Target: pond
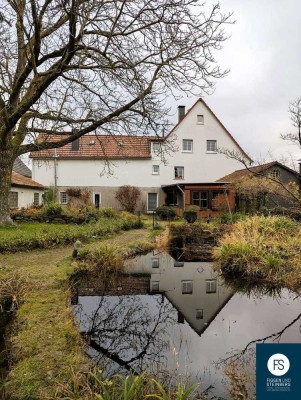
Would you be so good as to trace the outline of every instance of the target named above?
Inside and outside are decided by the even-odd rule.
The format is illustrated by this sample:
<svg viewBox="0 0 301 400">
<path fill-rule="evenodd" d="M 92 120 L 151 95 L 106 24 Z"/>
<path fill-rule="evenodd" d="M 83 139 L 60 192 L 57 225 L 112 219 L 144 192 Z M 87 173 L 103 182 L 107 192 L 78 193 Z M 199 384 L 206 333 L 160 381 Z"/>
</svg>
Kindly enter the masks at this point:
<svg viewBox="0 0 301 400">
<path fill-rule="evenodd" d="M 79 289 L 77 303 L 74 307 L 81 331 L 89 337 L 89 355 L 103 368 L 106 375 L 118 372 L 147 370 L 158 375 L 180 376 L 190 382 L 201 382 L 202 390 L 210 389 L 211 399 L 229 399 L 227 388 L 227 380 L 224 373 L 225 361 L 236 357 L 242 361 L 241 366 L 250 376 L 250 380 L 254 382 L 254 343 L 259 341 L 301 343 L 301 298 L 285 289 L 278 292 L 259 290 L 246 294 L 235 292 L 219 278 L 209 262 L 178 262 L 165 252 L 155 251 L 130 261 L 126 265 L 126 271 L 130 276 L 119 279 L 114 290 L 104 291 L 101 296 L 87 296 L 93 288 Z M 240 353 L 246 349 L 245 355 Z"/>
</svg>

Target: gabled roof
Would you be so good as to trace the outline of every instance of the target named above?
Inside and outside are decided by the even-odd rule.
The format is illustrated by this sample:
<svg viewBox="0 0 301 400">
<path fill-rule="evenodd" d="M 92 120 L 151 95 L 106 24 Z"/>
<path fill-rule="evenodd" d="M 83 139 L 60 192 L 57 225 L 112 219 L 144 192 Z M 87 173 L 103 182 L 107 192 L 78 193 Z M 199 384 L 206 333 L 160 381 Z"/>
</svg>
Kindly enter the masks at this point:
<svg viewBox="0 0 301 400">
<path fill-rule="evenodd" d="M 156 140 L 160 140 L 160 138 L 141 136 L 134 136 L 116 135 L 112 136 L 108 135 L 86 135 L 79 138 L 79 150 L 72 150 L 72 142 L 66 145 L 55 150 L 56 149 L 43 150 L 31 153 L 30 157 L 47 159 L 56 156 L 62 159 L 88 159 L 92 158 L 99 159 L 147 159 L 151 157 L 150 141 Z M 55 135 L 49 136 L 39 135 L 39 141 L 41 142 L 47 139 L 47 141 L 60 141 L 64 136 Z"/>
<path fill-rule="evenodd" d="M 30 178 L 32 177 L 32 172 L 24 163 L 20 158 L 17 158 L 14 163 L 13 166 L 13 171 L 17 172 L 17 173 Z"/>
<path fill-rule="evenodd" d="M 253 174 L 259 174 L 264 172 L 272 167 L 278 166 L 279 167 L 288 171 L 297 176 L 301 178 L 301 175 L 297 172 L 282 164 L 276 161 L 252 167 L 234 171 L 234 172 L 223 177 L 217 180 L 216 182 L 236 182 L 243 178 L 243 177 L 250 176 Z"/>
<path fill-rule="evenodd" d="M 14 171 L 12 171 L 11 186 L 15 186 L 33 188 L 40 189 L 40 190 L 44 189 L 44 186 L 39 183 L 34 181 L 30 178 L 22 175 Z"/>
<path fill-rule="evenodd" d="M 166 137 L 150 136 L 120 135 L 85 135 L 79 138 L 79 151 L 72 150 L 72 144 L 70 143 L 55 150 L 53 149 L 36 151 L 30 154 L 30 158 L 52 159 L 55 155 L 62 159 L 89 159 L 93 158 L 98 159 L 146 159 L 151 158 L 151 154 L 150 141 L 164 141 L 169 138 L 172 134 L 182 122 L 198 103 L 202 103 L 226 132 L 226 133 L 235 144 L 243 155 L 250 161 L 252 161 L 217 117 L 201 97 L 195 103 L 187 112 L 182 119 L 175 126 Z M 52 142 L 58 141 L 66 137 L 62 135 L 46 135 L 40 134 L 38 138 L 38 143 L 43 141 Z"/>
<path fill-rule="evenodd" d="M 225 131 L 226 133 L 230 138 L 236 145 L 242 154 L 251 162 L 253 161 L 249 156 L 241 147 L 231 134 L 219 119 L 203 99 L 199 98 L 185 114 L 183 118 L 177 123 L 166 137 L 166 138 L 170 136 L 177 128 L 188 115 L 197 105 L 199 103 L 203 104 L 211 114 L 221 126 Z"/>
</svg>

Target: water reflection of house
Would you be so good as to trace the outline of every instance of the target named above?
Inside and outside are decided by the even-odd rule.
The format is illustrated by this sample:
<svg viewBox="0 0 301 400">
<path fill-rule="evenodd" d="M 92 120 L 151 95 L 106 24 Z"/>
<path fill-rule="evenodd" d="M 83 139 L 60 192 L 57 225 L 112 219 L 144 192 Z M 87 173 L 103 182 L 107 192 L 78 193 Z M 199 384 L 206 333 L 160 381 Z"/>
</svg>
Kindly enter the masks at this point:
<svg viewBox="0 0 301 400">
<path fill-rule="evenodd" d="M 163 293 L 178 311 L 178 322 L 184 322 L 185 319 L 191 327 L 199 334 L 203 333 L 210 323 L 229 300 L 232 296 L 232 292 L 224 286 L 222 281 L 213 270 L 210 263 L 202 262 L 177 263 L 169 254 L 159 251 L 155 251 L 137 258 L 128 262 L 127 269 L 128 272 L 141 274 L 150 274 L 150 289 L 151 293 Z"/>
</svg>

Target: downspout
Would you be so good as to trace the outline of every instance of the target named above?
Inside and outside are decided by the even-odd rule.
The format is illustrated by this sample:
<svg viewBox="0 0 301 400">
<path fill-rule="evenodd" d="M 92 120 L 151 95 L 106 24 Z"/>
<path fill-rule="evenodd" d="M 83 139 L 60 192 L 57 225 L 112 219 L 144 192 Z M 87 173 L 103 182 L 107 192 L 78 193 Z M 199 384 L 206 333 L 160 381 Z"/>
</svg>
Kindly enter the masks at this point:
<svg viewBox="0 0 301 400">
<path fill-rule="evenodd" d="M 183 213 L 185 210 L 185 193 L 181 187 L 177 184 L 178 189 L 182 192 L 183 196 Z"/>
<path fill-rule="evenodd" d="M 55 147 L 54 152 L 54 182 L 55 196 L 57 196 L 57 160 L 58 156 L 57 154 L 57 150 Z"/>
</svg>

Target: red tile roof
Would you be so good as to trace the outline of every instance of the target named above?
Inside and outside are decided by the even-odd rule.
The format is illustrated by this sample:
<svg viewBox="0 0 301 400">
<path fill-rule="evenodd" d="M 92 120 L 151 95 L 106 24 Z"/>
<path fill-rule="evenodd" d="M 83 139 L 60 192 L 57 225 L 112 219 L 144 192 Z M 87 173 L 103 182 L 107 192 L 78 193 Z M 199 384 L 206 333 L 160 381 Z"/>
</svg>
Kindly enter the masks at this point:
<svg viewBox="0 0 301 400">
<path fill-rule="evenodd" d="M 150 142 L 155 141 L 166 140 L 199 102 L 203 104 L 217 121 L 222 126 L 226 133 L 236 145 L 242 154 L 250 161 L 252 161 L 250 157 L 245 153 L 230 133 L 205 102 L 205 101 L 199 98 L 179 122 L 175 126 L 166 137 L 147 136 L 105 135 L 84 135 L 79 139 L 80 143 L 78 151 L 72 150 L 72 144 L 70 143 L 56 150 L 57 156 L 63 159 L 65 158 L 72 159 L 88 159 L 92 158 L 101 159 L 128 159 L 143 158 L 141 159 L 151 158 Z M 30 158 L 40 158 L 45 159 L 54 157 L 55 153 L 55 149 L 51 149 L 47 150 L 43 150 L 31 153 Z M 53 142 L 63 139 L 66 136 L 54 135 L 39 135 L 38 140 L 41 144 L 42 141 Z M 91 142 L 95 142 L 95 144 L 91 144 Z"/>
<path fill-rule="evenodd" d="M 262 173 L 270 168 L 274 166 L 277 166 L 283 168 L 296 175 L 300 175 L 295 171 L 280 163 L 276 161 L 252 167 L 234 171 L 234 172 L 223 177 L 217 180 L 216 182 L 236 182 L 243 178 L 243 177 L 252 175 L 253 174 L 258 174 Z"/>
<path fill-rule="evenodd" d="M 17 186 L 33 188 L 40 189 L 44 189 L 44 186 L 39 183 L 34 181 L 30 178 L 22 175 L 14 171 L 12 171 L 12 175 L 11 184 L 13 186 Z"/>
<path fill-rule="evenodd" d="M 160 138 L 140 136 L 130 136 L 120 135 L 116 136 L 102 135 L 86 135 L 79 138 L 79 150 L 72 150 L 72 144 L 70 143 L 60 148 L 56 149 L 57 156 L 62 159 L 66 158 L 81 159 L 89 158 L 104 159 L 120 159 L 151 158 L 150 140 L 160 140 Z M 55 149 L 50 149 L 31 153 L 31 158 L 53 158 L 55 154 Z M 49 136 L 39 135 L 39 141 L 47 140 L 48 142 L 61 140 L 64 136 L 52 135 L 54 136 Z"/>
</svg>

